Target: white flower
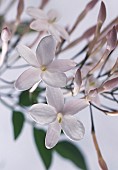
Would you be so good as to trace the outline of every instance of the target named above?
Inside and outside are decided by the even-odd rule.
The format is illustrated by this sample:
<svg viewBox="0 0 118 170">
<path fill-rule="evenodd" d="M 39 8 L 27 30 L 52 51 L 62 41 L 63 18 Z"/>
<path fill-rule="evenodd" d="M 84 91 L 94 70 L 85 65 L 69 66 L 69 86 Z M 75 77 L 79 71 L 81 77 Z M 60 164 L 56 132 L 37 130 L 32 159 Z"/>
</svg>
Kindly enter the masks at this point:
<svg viewBox="0 0 118 170">
<path fill-rule="evenodd" d="M 62 129 L 66 136 L 72 140 L 77 141 L 83 138 L 85 131 L 83 124 L 74 117 L 73 115 L 77 113 L 89 105 L 89 102 L 85 99 L 73 99 L 64 103 L 64 98 L 61 89 L 57 88 L 49 87 L 47 87 L 46 92 L 46 94 L 48 105 L 46 104 L 36 104 L 31 107 L 29 112 L 34 121 L 35 121 L 40 124 L 44 125 L 49 124 L 49 125 L 46 136 L 45 143 L 46 147 L 49 149 L 53 147 L 57 144 L 58 141 L 60 136 L 61 130 Z"/>
<path fill-rule="evenodd" d="M 17 50 L 20 56 L 22 56 L 32 67 L 22 73 L 15 83 L 15 87 L 19 90 L 25 90 L 29 89 L 42 80 L 48 85 L 50 86 L 57 87 L 64 87 L 66 84 L 67 77 L 66 76 L 64 72 L 65 72 L 71 69 L 76 66 L 75 62 L 72 61 L 67 59 L 53 60 L 55 56 L 56 44 L 52 36 L 45 36 L 40 42 L 37 48 L 36 53 L 36 57 L 34 54 L 31 50 L 31 49 L 23 45 L 19 45 L 17 46 Z"/>
<path fill-rule="evenodd" d="M 34 21 L 30 24 L 30 28 L 32 29 L 40 32 L 41 31 L 46 31 L 53 35 L 58 40 L 56 41 L 61 41 L 60 36 L 68 41 L 69 41 L 69 36 L 66 30 L 61 26 L 57 24 L 58 20 L 59 20 L 60 16 L 58 12 L 54 10 L 50 10 L 46 15 L 43 10 L 33 7 L 29 7 L 26 12 L 36 20 Z"/>
</svg>

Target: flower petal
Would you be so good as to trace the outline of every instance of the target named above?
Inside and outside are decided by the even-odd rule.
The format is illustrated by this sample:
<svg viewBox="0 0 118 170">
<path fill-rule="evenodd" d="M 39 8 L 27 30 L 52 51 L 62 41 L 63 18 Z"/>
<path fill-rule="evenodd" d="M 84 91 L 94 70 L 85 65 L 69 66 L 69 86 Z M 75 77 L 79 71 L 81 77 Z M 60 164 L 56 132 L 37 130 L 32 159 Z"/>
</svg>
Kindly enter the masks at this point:
<svg viewBox="0 0 118 170">
<path fill-rule="evenodd" d="M 57 22 L 60 18 L 60 14 L 58 13 L 59 12 L 53 9 L 49 11 L 48 10 L 47 17 L 48 15 L 48 20 L 53 22 Z"/>
<path fill-rule="evenodd" d="M 51 23 L 49 26 L 49 31 L 51 34 L 52 35 L 55 37 L 58 42 L 61 42 L 61 40 L 58 30 L 57 32 L 57 28 L 56 30 L 53 23 L 53 26 Z"/>
<path fill-rule="evenodd" d="M 33 120 L 38 123 L 41 124 L 48 124 L 56 120 L 57 115 L 56 112 L 55 108 L 46 104 L 41 103 L 39 104 L 35 104 L 30 108 L 29 113 Z"/>
<path fill-rule="evenodd" d="M 44 71 L 43 73 L 42 71 L 41 77 L 44 82 L 48 85 L 54 87 L 64 87 L 66 85 L 67 79 L 66 75 L 63 73 L 57 72 L 53 72 L 55 73 L 48 71 Z"/>
<path fill-rule="evenodd" d="M 50 124 L 47 131 L 46 135 L 45 144 L 48 149 L 50 149 L 54 147 L 57 143 L 59 139 L 61 131 L 61 129 L 60 125 L 57 120 L 56 121 Z"/>
<path fill-rule="evenodd" d="M 61 112 L 64 106 L 64 99 L 63 94 L 60 88 L 56 88 L 47 86 L 46 91 L 46 96 L 48 104 L 56 108 L 57 112 L 57 113 Z"/>
<path fill-rule="evenodd" d="M 56 43 L 52 36 L 50 35 L 51 36 L 47 36 L 42 39 L 39 44 L 36 51 L 37 58 L 40 64 L 45 66 L 51 63 L 55 55 L 56 47 Z"/>
<path fill-rule="evenodd" d="M 48 66 L 48 70 L 57 71 L 65 72 L 75 67 L 76 65 L 76 64 L 73 60 L 65 59 L 58 59 L 60 60 L 55 60 Z"/>
<path fill-rule="evenodd" d="M 63 113 L 66 115 L 72 115 L 77 113 L 89 105 L 89 101 L 88 103 L 87 99 L 79 99 L 75 98 L 77 99 L 73 99 L 66 102 L 64 106 Z"/>
<path fill-rule="evenodd" d="M 40 32 L 41 31 L 48 31 L 48 24 L 46 20 L 37 19 L 37 20 L 31 22 L 30 27 L 32 29 Z"/>
<path fill-rule="evenodd" d="M 39 67 L 39 64 L 37 59 L 35 55 L 31 50 L 31 49 L 24 45 L 21 45 L 21 44 L 17 46 L 16 49 L 20 56 L 24 58 L 26 61 L 27 62 L 32 66 L 37 67 Z"/>
<path fill-rule="evenodd" d="M 59 34 L 60 32 L 60 36 L 69 42 L 69 35 L 65 29 L 61 26 L 57 24 L 54 24 L 55 29 L 58 30 Z"/>
<path fill-rule="evenodd" d="M 34 18 L 37 19 L 47 19 L 47 16 L 44 12 L 44 11 L 38 8 L 32 7 L 28 7 L 26 11 L 27 13 L 28 14 Z"/>
<path fill-rule="evenodd" d="M 62 124 L 61 125 L 64 132 L 67 136 L 69 138 L 72 140 L 78 141 L 79 140 L 83 138 L 85 131 L 84 127 L 82 123 L 72 116 L 64 116 L 62 120 Z"/>
<path fill-rule="evenodd" d="M 33 68 L 29 68 L 29 69 L 23 72 L 16 81 L 15 84 L 16 89 L 20 90 L 24 90 L 22 91 L 30 89 L 33 85 L 41 80 L 40 75 L 40 70 L 38 69 Z"/>
</svg>

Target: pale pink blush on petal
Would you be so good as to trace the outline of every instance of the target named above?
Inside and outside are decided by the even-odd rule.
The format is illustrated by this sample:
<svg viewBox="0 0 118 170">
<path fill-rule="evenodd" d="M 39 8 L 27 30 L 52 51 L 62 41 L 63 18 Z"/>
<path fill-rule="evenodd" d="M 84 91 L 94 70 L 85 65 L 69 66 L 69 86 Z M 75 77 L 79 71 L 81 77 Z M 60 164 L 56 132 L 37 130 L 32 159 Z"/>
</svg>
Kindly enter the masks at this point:
<svg viewBox="0 0 118 170">
<path fill-rule="evenodd" d="M 59 12 L 53 9 L 49 11 L 48 10 L 47 17 L 48 15 L 48 20 L 51 21 L 57 22 L 60 18 L 60 16 Z"/>
<path fill-rule="evenodd" d="M 16 49 L 20 56 L 24 58 L 26 61 L 27 62 L 32 66 L 37 67 L 39 67 L 40 66 L 37 59 L 35 55 L 31 50 L 31 49 L 24 45 L 21 45 L 21 44 L 17 46 Z"/>
<path fill-rule="evenodd" d="M 87 99 L 81 99 L 75 98 L 77 99 L 73 99 L 66 102 L 64 106 L 63 113 L 66 115 L 73 115 L 77 113 L 85 108 L 89 105 L 89 101 L 88 103 Z"/>
<path fill-rule="evenodd" d="M 53 24 L 49 24 L 49 32 L 54 36 L 57 41 L 57 42 L 61 42 L 61 39 L 58 31 L 54 28 Z"/>
<path fill-rule="evenodd" d="M 15 84 L 15 88 L 22 91 L 30 89 L 33 85 L 41 80 L 40 75 L 40 70 L 32 67 L 33 68 L 30 68 L 22 73 L 16 81 Z"/>
<path fill-rule="evenodd" d="M 38 123 L 43 125 L 48 124 L 56 120 L 57 115 L 56 112 L 55 108 L 46 104 L 45 104 L 39 103 L 41 104 L 35 104 L 30 108 L 29 113 L 33 120 Z"/>
<path fill-rule="evenodd" d="M 58 29 L 58 33 L 59 32 L 61 37 L 69 42 L 69 35 L 65 29 L 61 26 L 57 24 L 54 24 L 54 27 L 57 31 Z"/>
<path fill-rule="evenodd" d="M 58 113 L 62 111 L 64 106 L 64 99 L 62 91 L 60 88 L 56 88 L 47 86 L 46 91 L 46 96 L 48 104 L 56 108 L 57 112 Z"/>
<path fill-rule="evenodd" d="M 52 61 L 52 63 L 48 66 L 48 70 L 57 71 L 65 72 L 70 70 L 76 66 L 76 64 L 73 60 L 65 59 L 61 59 L 57 60 Z"/>
<path fill-rule="evenodd" d="M 44 82 L 48 85 L 53 87 L 57 87 L 55 88 L 60 87 L 64 87 L 66 85 L 67 79 L 66 75 L 65 74 L 60 72 L 55 72 L 45 71 L 41 73 L 41 77 Z"/>
<path fill-rule="evenodd" d="M 30 25 L 31 30 L 32 29 L 40 32 L 41 31 L 48 31 L 48 24 L 46 20 L 37 19 L 37 20 L 32 21 Z"/>
<path fill-rule="evenodd" d="M 54 36 L 49 35 L 51 36 L 47 36 L 43 38 L 42 39 L 39 44 L 36 50 L 36 55 L 38 60 L 40 64 L 41 65 L 46 66 L 51 63 L 53 59 L 55 56 L 56 47 L 56 43 L 53 37 Z"/>
<path fill-rule="evenodd" d="M 45 142 L 46 148 L 50 149 L 54 147 L 57 143 L 59 140 L 60 135 L 61 131 L 61 129 L 60 125 L 57 120 L 56 121 L 50 124 L 47 131 L 46 136 Z"/>
<path fill-rule="evenodd" d="M 64 116 L 62 120 L 61 127 L 62 125 L 62 130 L 64 131 L 65 135 L 67 135 L 68 138 L 72 140 L 77 141 L 82 139 L 85 133 L 85 129 L 82 123 L 72 116 Z"/>
<path fill-rule="evenodd" d="M 44 11 L 38 8 L 32 7 L 28 7 L 26 11 L 27 13 L 28 14 L 34 18 L 35 19 L 47 19 L 47 16 L 44 12 Z"/>
</svg>

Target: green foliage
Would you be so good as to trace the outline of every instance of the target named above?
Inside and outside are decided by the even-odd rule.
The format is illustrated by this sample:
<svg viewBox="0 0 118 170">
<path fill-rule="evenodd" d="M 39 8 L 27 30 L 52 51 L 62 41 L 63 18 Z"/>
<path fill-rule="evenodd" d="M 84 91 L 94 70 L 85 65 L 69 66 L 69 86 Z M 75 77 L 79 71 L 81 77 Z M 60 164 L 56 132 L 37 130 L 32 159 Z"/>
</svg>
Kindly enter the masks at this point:
<svg viewBox="0 0 118 170">
<path fill-rule="evenodd" d="M 44 89 L 38 87 L 33 93 L 29 93 L 29 90 L 21 92 L 19 96 L 19 104 L 22 106 L 30 106 L 36 103 L 37 103 L 37 99 L 40 93 L 44 91 Z"/>
<path fill-rule="evenodd" d="M 18 138 L 22 131 L 25 119 L 23 113 L 22 113 L 18 111 L 13 111 L 12 117 L 12 121 L 14 134 L 14 139 L 16 140 Z"/>
<path fill-rule="evenodd" d="M 34 128 L 33 130 L 34 132 L 34 137 L 36 146 L 41 157 L 46 169 L 48 170 L 51 165 L 52 159 L 52 150 L 50 150 L 46 149 L 45 144 L 45 131 Z"/>
<path fill-rule="evenodd" d="M 62 141 L 58 143 L 54 149 L 56 150 L 57 153 L 58 151 L 58 155 L 59 153 L 62 157 L 67 159 L 71 161 L 78 167 L 84 170 L 87 170 L 87 168 L 84 157 L 81 152 L 78 148 L 79 147 L 77 147 L 73 144 L 67 141 Z"/>
</svg>

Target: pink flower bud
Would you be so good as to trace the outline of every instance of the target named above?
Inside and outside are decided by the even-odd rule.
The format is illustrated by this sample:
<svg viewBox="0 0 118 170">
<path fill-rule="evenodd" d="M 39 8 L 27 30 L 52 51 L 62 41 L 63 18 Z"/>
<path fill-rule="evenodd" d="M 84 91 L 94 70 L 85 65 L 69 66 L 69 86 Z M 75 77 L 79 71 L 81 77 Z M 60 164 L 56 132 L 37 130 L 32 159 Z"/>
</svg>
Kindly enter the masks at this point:
<svg viewBox="0 0 118 170">
<path fill-rule="evenodd" d="M 8 42 L 11 38 L 11 33 L 9 29 L 7 28 L 9 27 L 5 27 L 5 29 L 4 27 L 1 33 L 1 38 L 3 42 Z"/>
<path fill-rule="evenodd" d="M 114 78 L 110 80 L 108 80 L 108 81 L 104 83 L 102 87 L 104 88 L 104 91 L 108 91 L 113 89 L 114 88 L 118 87 L 118 77 Z"/>
<path fill-rule="evenodd" d="M 88 11 L 92 9 L 96 4 L 99 0 L 91 0 L 86 6 L 86 10 Z"/>
<path fill-rule="evenodd" d="M 117 34 L 115 26 L 114 26 L 108 35 L 107 44 L 107 49 L 110 51 L 114 50 L 117 44 Z"/>
<path fill-rule="evenodd" d="M 106 18 L 106 8 L 104 2 L 101 2 L 101 5 L 100 10 L 98 16 L 98 22 L 104 23 L 104 22 Z"/>
</svg>

